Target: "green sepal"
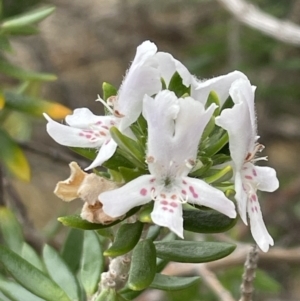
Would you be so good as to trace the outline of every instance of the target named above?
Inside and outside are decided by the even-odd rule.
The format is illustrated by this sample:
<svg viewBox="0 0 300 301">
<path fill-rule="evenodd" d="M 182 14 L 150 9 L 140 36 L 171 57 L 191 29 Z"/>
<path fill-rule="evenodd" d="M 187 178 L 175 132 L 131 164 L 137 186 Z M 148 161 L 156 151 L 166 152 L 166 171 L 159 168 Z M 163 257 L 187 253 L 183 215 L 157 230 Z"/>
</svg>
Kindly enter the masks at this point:
<svg viewBox="0 0 300 301">
<path fill-rule="evenodd" d="M 3 59 L 0 59 L 0 72 L 8 76 L 10 76 L 16 78 L 20 80 L 28 80 L 49 81 L 54 81 L 58 78 L 55 75 L 47 73 L 42 73 L 25 70 L 19 67 L 15 66 L 8 62 Z"/>
<path fill-rule="evenodd" d="M 69 215 L 67 216 L 59 217 L 58 220 L 60 222 L 65 226 L 85 230 L 96 230 L 110 227 L 119 223 L 123 220 L 121 219 L 117 220 L 109 224 L 104 224 L 106 225 L 101 224 L 91 223 L 81 218 L 80 215 Z M 134 214 L 140 209 L 140 206 L 134 208 L 127 212 L 127 214 L 122 218 L 125 219 Z"/>
<path fill-rule="evenodd" d="M 124 167 L 132 169 L 136 168 L 135 164 L 131 162 L 131 161 L 127 159 L 127 153 L 124 151 L 118 148 L 117 149 L 113 156 L 108 160 L 101 165 L 106 168 L 112 170 L 119 171 L 119 167 Z"/>
<path fill-rule="evenodd" d="M 29 291 L 47 301 L 71 301 L 64 291 L 52 280 L 39 270 L 30 264 L 25 260 L 19 256 L 15 253 L 5 247 L 0 245 L 0 261 L 13 277 L 18 282 L 25 288 L 29 290 Z"/>
<path fill-rule="evenodd" d="M 131 289 L 135 291 L 140 291 L 148 287 L 152 282 L 155 276 L 156 270 L 156 254 L 155 247 L 152 240 L 147 239 L 139 242 L 134 249 L 132 255 L 132 260 L 129 273 L 128 286 Z"/>
<path fill-rule="evenodd" d="M 151 213 L 153 210 L 154 202 L 151 202 L 147 204 L 143 206 L 143 207 L 139 213 L 138 215 L 138 219 L 143 223 L 152 223 L 151 214 Z"/>
<path fill-rule="evenodd" d="M 81 282 L 88 296 L 92 296 L 97 290 L 99 281 L 100 280 L 100 276 L 104 268 L 104 259 L 102 253 L 102 248 L 99 239 L 97 235 L 94 231 L 84 231 L 84 240 L 81 265 L 80 276 Z"/>
<path fill-rule="evenodd" d="M 210 169 L 213 164 L 213 162 L 211 158 L 203 157 L 201 157 L 199 161 L 196 164 L 189 175 L 192 177 L 200 177 L 204 174 Z M 199 165 L 200 165 L 200 167 L 196 167 Z"/>
<path fill-rule="evenodd" d="M 3 21 L 1 25 L 1 30 L 6 33 L 10 33 L 11 30 L 16 30 L 14 29 L 19 28 L 30 25 L 35 24 L 41 21 L 51 14 L 52 14 L 55 9 L 55 7 L 43 7 L 38 9 L 32 10 L 26 13 L 18 15 Z"/>
<path fill-rule="evenodd" d="M 126 152 L 126 158 L 136 166 L 141 169 L 145 169 L 144 155 L 144 151 L 140 147 L 140 146 L 137 142 L 130 138 L 124 135 L 115 127 L 110 127 L 110 132 L 111 136 L 118 145 L 120 149 Z"/>
<path fill-rule="evenodd" d="M 50 245 L 45 245 L 43 249 L 43 257 L 46 268 L 48 273 L 51 277 L 62 290 L 64 290 L 71 300 L 79 300 L 80 294 L 80 290 L 79 285 L 77 279 L 73 274 L 66 263 L 56 250 L 49 246 Z"/>
<path fill-rule="evenodd" d="M 211 91 L 209 94 L 208 98 L 205 105 L 206 110 L 210 105 L 214 103 L 215 104 L 218 106 L 215 110 L 213 114 L 213 116 L 217 117 L 220 113 L 220 103 L 219 98 L 216 92 L 215 91 Z"/>
<path fill-rule="evenodd" d="M 204 262 L 213 261 L 225 257 L 234 251 L 236 246 L 232 244 L 226 243 L 215 242 L 189 241 L 184 241 L 174 240 L 176 241 L 164 242 L 154 242 L 156 250 L 157 257 L 171 261 L 187 263 L 200 263 Z"/>
<path fill-rule="evenodd" d="M 231 108 L 234 106 L 234 103 L 231 97 L 229 96 L 224 103 L 221 109 L 222 112 L 224 109 Z"/>
<path fill-rule="evenodd" d="M 180 277 L 164 275 L 159 273 L 157 273 L 153 281 L 149 287 L 151 288 L 168 291 L 174 291 L 181 290 L 193 285 L 198 282 L 199 282 L 200 278 L 200 277 L 197 276 L 193 277 Z"/>
<path fill-rule="evenodd" d="M 204 210 L 183 210 L 183 226 L 185 230 L 198 233 L 217 233 L 224 232 L 232 228 L 237 222 L 237 218 L 232 219 L 216 211 L 212 210 L 202 211 Z"/>
<path fill-rule="evenodd" d="M 215 128 L 215 118 L 216 117 L 212 116 L 206 126 L 201 137 L 201 141 L 204 141 L 207 137 L 211 135 L 212 131 L 213 132 Z"/>
<path fill-rule="evenodd" d="M 216 154 L 227 144 L 229 139 L 228 134 L 225 130 L 221 128 L 216 126 L 214 131 L 213 133 L 209 138 L 204 141 L 205 145 L 202 145 L 202 142 L 200 148 L 205 155 L 207 157 L 211 157 Z"/>
<path fill-rule="evenodd" d="M 175 72 L 170 81 L 168 88 L 168 90 L 173 91 L 176 95 L 179 98 L 186 94 L 190 95 L 190 86 L 186 87 L 183 83 L 182 79 L 178 72 Z"/>
<path fill-rule="evenodd" d="M 103 82 L 102 86 L 103 94 L 103 100 L 106 101 L 107 101 L 108 98 L 112 96 L 116 96 L 117 94 L 117 89 L 112 85 L 106 82 Z"/>
<path fill-rule="evenodd" d="M 104 256 L 115 257 L 125 254 L 132 250 L 138 242 L 142 233 L 143 227 L 143 223 L 142 223 L 138 221 L 134 223 L 129 223 L 121 225 L 116 234 L 113 244 L 105 251 L 103 252 Z"/>
<path fill-rule="evenodd" d="M 134 169 L 123 167 L 119 167 L 120 175 L 121 173 L 122 177 L 126 183 L 131 181 L 140 176 L 144 175 L 146 171 L 138 169 Z"/>
<path fill-rule="evenodd" d="M 205 182 L 210 183 L 208 184 L 222 182 L 230 180 L 233 176 L 233 170 L 231 166 L 229 165 L 228 165 L 223 168 L 219 170 L 220 169 L 210 169 L 207 174 L 205 174 L 204 178 Z M 209 175 L 210 174 L 212 175 Z"/>
<path fill-rule="evenodd" d="M 67 265 L 74 274 L 78 271 L 80 264 L 81 257 L 83 245 L 83 239 L 84 233 L 82 230 L 71 228 L 65 240 L 62 248 L 61 255 Z"/>
<path fill-rule="evenodd" d="M 9 208 L 5 207 L 0 207 L 0 224 L 1 232 L 3 239 L 5 243 L 11 250 L 20 255 L 22 250 L 24 239 L 21 227 L 17 219 L 13 213 Z"/>
</svg>

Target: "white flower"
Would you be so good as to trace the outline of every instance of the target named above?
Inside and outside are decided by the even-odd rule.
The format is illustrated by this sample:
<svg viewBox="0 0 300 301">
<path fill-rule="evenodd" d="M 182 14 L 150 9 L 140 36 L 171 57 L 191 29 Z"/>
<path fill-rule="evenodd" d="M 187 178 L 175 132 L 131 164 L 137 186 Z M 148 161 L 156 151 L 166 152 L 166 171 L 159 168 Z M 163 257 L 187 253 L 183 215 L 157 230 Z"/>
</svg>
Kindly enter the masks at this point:
<svg viewBox="0 0 300 301">
<path fill-rule="evenodd" d="M 99 150 L 97 156 L 90 166 L 85 169 L 93 168 L 100 165 L 111 157 L 115 152 L 117 145 L 110 135 L 109 129 L 113 126 L 118 126 L 120 119 L 112 115 L 110 116 L 96 116 L 87 108 L 74 109 L 73 115 L 68 115 L 65 119 L 67 126 L 54 121 L 48 115 L 44 113 L 44 116 L 47 120 L 47 133 L 59 144 L 71 147 L 94 148 Z"/>
<path fill-rule="evenodd" d="M 154 200 L 154 207 L 151 217 L 154 223 L 167 227 L 179 236 L 183 237 L 182 203 L 188 202 L 209 207 L 219 211 L 232 218 L 236 216 L 234 204 L 224 196 L 222 192 L 199 179 L 188 177 L 189 172 L 193 166 L 196 159 L 198 145 L 203 131 L 217 105 L 211 105 L 206 111 L 203 105 L 190 97 L 178 99 L 173 92 L 166 90 L 158 93 L 154 99 L 146 95 L 143 102 L 143 114 L 148 124 L 148 140 L 147 161 L 150 174 L 141 176 L 126 184 L 121 188 L 99 194 L 99 199 L 103 206 L 103 211 L 111 217 L 121 216 L 135 206 L 142 205 Z"/>
<path fill-rule="evenodd" d="M 223 110 L 220 116 L 216 118 L 216 124 L 222 127 L 228 132 L 229 138 L 229 146 L 234 169 L 236 198 L 240 215 L 245 224 L 247 224 L 247 212 L 249 217 L 252 236 L 260 248 L 265 252 L 269 250 L 269 245 L 273 245 L 274 243 L 265 226 L 257 196 L 257 190 L 273 192 L 280 186 L 274 169 L 267 167 L 254 166 L 255 161 L 266 158 L 255 158 L 256 153 L 262 150 L 263 146 L 257 143 L 258 135 L 257 137 L 256 121 L 254 105 L 254 97 L 255 87 L 251 85 L 247 79 L 239 79 L 234 82 L 229 91 L 234 103 L 233 108 Z"/>
<path fill-rule="evenodd" d="M 133 138 L 129 126 L 136 121 L 142 111 L 142 104 L 144 95 L 152 96 L 162 90 L 161 76 L 168 85 L 172 75 L 177 71 L 183 77 L 185 85 L 189 86 L 192 78 L 187 69 L 177 60 L 167 53 L 157 52 L 157 48 L 155 44 L 145 40 L 137 49 L 135 57 L 116 96 L 110 99 L 110 103 L 114 108 L 107 107 L 111 112 L 112 116 L 96 116 L 87 108 L 76 109 L 73 114 L 66 117 L 67 126 L 53 121 L 46 113 L 44 115 L 48 122 L 47 127 L 47 132 L 57 143 L 71 147 L 94 148 L 100 151 L 97 156 L 90 166 L 85 169 L 90 169 L 99 166 L 112 157 L 117 147 L 115 141 L 111 138 L 109 130 L 112 126 L 116 126 L 122 133 Z M 102 99 L 98 99 L 103 103 L 107 106 Z"/>
<path fill-rule="evenodd" d="M 224 75 L 223 75 L 206 80 L 199 80 L 193 77 L 191 88 L 191 97 L 205 105 L 208 98 L 210 92 L 213 91 L 217 93 L 221 107 L 229 96 L 229 89 L 233 82 L 238 79 L 248 79 L 242 72 L 238 71 L 234 71 Z"/>
</svg>

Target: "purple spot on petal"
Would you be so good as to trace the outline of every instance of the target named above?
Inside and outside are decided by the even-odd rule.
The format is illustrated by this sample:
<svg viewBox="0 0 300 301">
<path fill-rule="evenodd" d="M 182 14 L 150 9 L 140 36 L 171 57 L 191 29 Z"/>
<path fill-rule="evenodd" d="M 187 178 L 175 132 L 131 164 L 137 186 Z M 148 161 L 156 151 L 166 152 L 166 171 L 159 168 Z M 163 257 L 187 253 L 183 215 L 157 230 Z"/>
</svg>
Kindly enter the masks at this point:
<svg viewBox="0 0 300 301">
<path fill-rule="evenodd" d="M 172 209 L 167 210 L 171 213 L 174 213 L 174 210 Z"/>
<path fill-rule="evenodd" d="M 175 202 L 171 202 L 170 205 L 171 206 L 174 208 L 178 207 L 178 204 Z"/>
<path fill-rule="evenodd" d="M 160 203 L 163 205 L 168 205 L 168 201 L 164 200 L 163 199 Z"/>
<path fill-rule="evenodd" d="M 187 184 L 187 182 L 183 180 L 182 182 L 183 184 Z"/>
<path fill-rule="evenodd" d="M 193 186 L 189 186 L 189 189 L 192 194 L 194 198 L 198 198 L 198 195 L 195 191 Z"/>
<path fill-rule="evenodd" d="M 147 194 L 147 190 L 144 188 L 143 187 L 140 191 L 140 193 L 143 197 L 144 196 Z"/>
<path fill-rule="evenodd" d="M 162 210 L 167 211 L 169 209 L 166 207 L 162 207 Z"/>
<path fill-rule="evenodd" d="M 252 172 L 253 176 L 255 176 L 256 178 L 257 174 L 256 171 L 253 167 Z"/>
<path fill-rule="evenodd" d="M 252 176 L 246 175 L 245 178 L 249 180 L 252 180 L 253 179 Z"/>
<path fill-rule="evenodd" d="M 188 193 L 184 190 L 182 190 L 181 193 L 185 195 Z"/>
</svg>

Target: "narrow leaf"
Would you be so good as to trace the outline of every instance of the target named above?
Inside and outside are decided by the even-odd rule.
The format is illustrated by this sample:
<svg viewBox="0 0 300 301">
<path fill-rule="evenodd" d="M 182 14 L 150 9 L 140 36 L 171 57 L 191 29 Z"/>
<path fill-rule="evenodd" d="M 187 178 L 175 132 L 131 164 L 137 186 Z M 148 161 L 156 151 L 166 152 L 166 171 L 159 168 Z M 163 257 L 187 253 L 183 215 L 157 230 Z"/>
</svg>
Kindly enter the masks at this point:
<svg viewBox="0 0 300 301">
<path fill-rule="evenodd" d="M 32 265 L 38 269 L 43 272 L 45 272 L 45 268 L 43 263 L 39 256 L 36 252 L 30 245 L 25 242 L 24 241 L 22 249 L 21 256 Z"/>
<path fill-rule="evenodd" d="M 7 246 L 13 251 L 18 254 L 21 254 L 21 252 L 24 240 L 21 227 L 15 216 L 11 210 L 9 208 L 5 207 L 0 207 L 0 225 L 3 238 Z"/>
<path fill-rule="evenodd" d="M 183 217 L 184 221 L 183 225 L 184 229 L 192 232 L 201 233 L 217 233 L 224 232 L 232 228 L 236 223 L 238 218 L 232 219 L 216 211 L 212 210 L 183 210 Z"/>
<path fill-rule="evenodd" d="M 8 62 L 2 59 L 0 59 L 0 71 L 8 76 L 9 76 L 22 80 L 30 80 L 49 81 L 53 81 L 57 79 L 56 75 L 46 73 L 42 73 L 31 71 L 25 70 L 19 67 L 15 66 Z"/>
<path fill-rule="evenodd" d="M 171 261 L 190 263 L 199 263 L 211 261 L 219 259 L 224 257 L 228 255 L 233 252 L 236 246 L 232 244 L 227 243 L 213 242 L 185 241 L 181 241 L 177 241 L 163 242 L 154 242 L 156 249 L 157 257 Z"/>
<path fill-rule="evenodd" d="M 156 254 L 155 247 L 152 241 L 148 239 L 139 242 L 133 250 L 131 266 L 129 272 L 128 287 L 133 290 L 138 291 L 142 290 L 148 287 L 152 282 L 155 276 L 156 270 Z"/>
<path fill-rule="evenodd" d="M 71 300 L 79 300 L 79 286 L 76 278 L 65 262 L 63 260 L 58 253 L 58 252 L 48 245 L 45 245 L 43 252 L 43 258 L 48 272 L 51 277 L 61 289 L 65 291 Z"/>
<path fill-rule="evenodd" d="M 87 221 L 82 219 L 79 215 L 68 215 L 70 216 L 59 217 L 58 220 L 60 222 L 65 226 L 66 226 L 79 229 L 88 230 L 95 230 L 110 227 L 121 222 L 121 220 L 117 220 L 109 224 L 104 225 L 102 224 L 91 223 Z M 140 207 L 136 207 L 127 212 L 127 213 L 123 219 L 125 219 L 134 214 L 140 209 Z"/>
<path fill-rule="evenodd" d="M 15 301 L 42 301 L 44 300 L 28 291 L 20 285 L 14 282 L 3 279 L 0 278 L 0 289 L 4 294 L 6 296 L 12 300 Z"/>
<path fill-rule="evenodd" d="M 15 176 L 24 181 L 30 181 L 30 168 L 27 160 L 21 149 L 17 144 L 7 133 L 0 128 L 0 159 L 5 167 Z"/>
<path fill-rule="evenodd" d="M 84 231 L 84 239 L 82 259 L 81 266 L 80 276 L 81 282 L 88 296 L 92 296 L 97 290 L 100 277 L 104 267 L 104 262 L 101 245 L 97 235 L 94 231 Z"/>
<path fill-rule="evenodd" d="M 163 290 L 170 291 L 177 290 L 181 290 L 193 285 L 194 284 L 198 282 L 199 282 L 200 277 L 178 277 L 165 275 L 157 273 L 153 281 L 150 286 L 150 288 L 158 289 Z"/>
<path fill-rule="evenodd" d="M 71 271 L 72 271 L 75 275 L 79 268 L 82 253 L 83 243 L 83 237 L 84 233 L 82 230 L 71 228 L 73 229 L 70 229 L 69 233 L 64 243 L 62 250 L 61 255 L 63 259 Z"/>
<path fill-rule="evenodd" d="M 54 282 L 43 273 L 34 267 L 22 258 L 15 253 L 11 251 L 5 247 L 0 245 L 0 261 L 3 265 L 18 282 L 25 288 L 29 290 L 29 291 L 47 301 L 71 301 L 62 289 Z"/>
<path fill-rule="evenodd" d="M 124 224 L 119 228 L 114 241 L 110 248 L 108 249 L 104 252 L 104 256 L 116 257 L 127 253 L 133 249 L 139 240 L 142 232 L 143 226 L 142 222 L 136 221 L 138 222 Z"/>
<path fill-rule="evenodd" d="M 8 32 L 12 29 L 14 29 L 20 27 L 37 23 L 41 21 L 51 14 L 52 14 L 55 9 L 55 7 L 45 7 L 37 9 L 36 9 L 26 13 L 19 15 L 13 17 L 8 20 L 4 21 L 1 26 L 1 27 L 4 32 Z"/>
</svg>

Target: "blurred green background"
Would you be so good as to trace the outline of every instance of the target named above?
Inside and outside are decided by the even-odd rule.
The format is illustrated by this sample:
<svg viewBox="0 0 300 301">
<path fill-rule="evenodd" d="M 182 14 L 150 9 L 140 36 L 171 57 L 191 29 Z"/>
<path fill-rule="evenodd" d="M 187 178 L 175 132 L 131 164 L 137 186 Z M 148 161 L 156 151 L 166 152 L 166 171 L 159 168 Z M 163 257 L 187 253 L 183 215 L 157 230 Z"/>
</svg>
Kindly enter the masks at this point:
<svg viewBox="0 0 300 301">
<path fill-rule="evenodd" d="M 246 73 L 252 83 L 257 86 L 256 101 L 260 142 L 267 147 L 263 153 L 269 157 L 268 165 L 276 168 L 281 184 L 280 190 L 272 194 L 261 196 L 261 204 L 267 226 L 275 240 L 275 246 L 286 248 L 300 246 L 300 200 L 300 118 L 300 47 L 282 43 L 238 22 L 215 0 L 166 0 L 162 1 L 140 0 L 51 0 L 47 1 L 29 0 L 25 1 L 3 0 L 3 13 L 7 17 L 20 13 L 37 4 L 50 4 L 56 6 L 56 11 L 39 25 L 40 33 L 34 36 L 11 38 L 14 52 L 6 55 L 10 62 L 25 69 L 56 74 L 58 79 L 43 85 L 41 94 L 44 98 L 59 102 L 70 108 L 88 107 L 96 114 L 102 112 L 101 104 L 95 102 L 103 81 L 119 86 L 138 45 L 148 39 L 156 43 L 159 50 L 169 52 L 187 66 L 191 72 L 204 79 L 224 74 L 236 69 Z M 67 211 L 71 213 L 82 206 L 79 201 L 71 206 L 64 204 L 52 194 L 56 182 L 68 178 L 69 170 L 67 163 L 77 157 L 66 148 L 59 146 L 48 137 L 45 128 L 45 119 L 35 119 L 30 139 L 22 142 L 32 170 L 32 179 L 29 184 L 7 177 L 12 189 L 26 206 L 29 218 L 37 230 L 47 232 L 51 228 L 56 217 Z M 299 300 L 300 262 L 299 257 L 295 265 L 280 261 L 272 263 L 261 261 L 261 266 L 272 278 L 259 274 L 255 300 L 273 301 L 278 300 L 292 301 Z M 250 0 L 264 11 L 281 19 L 287 19 L 300 25 L 300 0 Z M 236 267 L 226 271 L 221 271 L 219 275 L 230 291 L 238 293 L 242 268 Z M 248 229 L 240 223 L 231 235 L 237 240 L 252 242 Z M 0 74 L 1 86 L 8 87 L 18 84 L 17 80 Z M 201 288 L 202 300 L 211 301 L 217 300 L 202 284 Z M 201 300 L 188 297 L 199 293 L 199 287 L 195 287 L 193 292 L 186 292 L 186 300 Z M 184 295 L 172 294 L 166 300 L 183 300 Z M 13 196 L 6 191 L 6 197 L 12 201 Z M 89 165 L 81 160 L 82 167 Z M 61 241 L 58 236 L 56 243 Z"/>
</svg>

